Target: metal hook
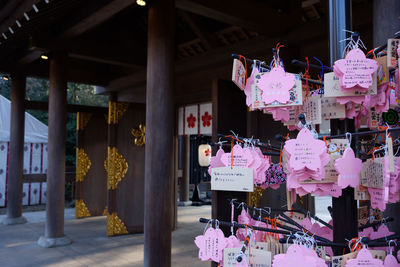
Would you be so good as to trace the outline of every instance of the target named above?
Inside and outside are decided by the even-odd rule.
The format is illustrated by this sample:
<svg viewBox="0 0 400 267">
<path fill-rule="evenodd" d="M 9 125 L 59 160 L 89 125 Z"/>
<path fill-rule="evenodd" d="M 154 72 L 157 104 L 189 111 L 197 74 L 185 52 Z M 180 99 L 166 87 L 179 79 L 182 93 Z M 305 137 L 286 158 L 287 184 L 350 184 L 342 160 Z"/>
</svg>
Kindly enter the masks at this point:
<svg viewBox="0 0 400 267">
<path fill-rule="evenodd" d="M 238 205 L 237 209 L 239 209 L 241 206 L 243 211 L 246 205 L 246 203 L 242 202 Z"/>
<path fill-rule="evenodd" d="M 203 236 L 204 235 L 207 229 L 208 229 L 211 223 L 211 226 L 214 220 L 212 219 L 208 221 L 203 232 Z"/>
<path fill-rule="evenodd" d="M 229 131 L 231 132 L 233 136 L 237 139 L 236 141 L 236 144 L 238 144 L 238 141 L 237 140 L 239 140 L 239 138 L 238 134 L 234 133 L 234 131 L 233 130 Z"/>
<path fill-rule="evenodd" d="M 269 215 L 270 215 L 272 210 L 271 211 L 271 207 L 263 207 L 268 210 L 263 210 Z"/>
<path fill-rule="evenodd" d="M 399 155 L 398 154 L 400 150 L 400 146 L 398 146 L 396 153 L 394 155 L 395 157 Z"/>
<path fill-rule="evenodd" d="M 351 147 L 352 138 L 352 134 L 348 132 L 346 132 L 345 136 L 346 134 L 346 139 L 347 139 L 349 143 L 349 147 Z"/>
<path fill-rule="evenodd" d="M 394 240 L 390 240 L 389 239 L 388 244 L 390 251 L 390 255 L 392 255 L 393 251 L 393 246 L 392 248 L 391 243 L 394 243 L 396 248 L 397 244 L 398 243 Z"/>
<path fill-rule="evenodd" d="M 223 149 L 222 148 L 223 143 L 229 142 L 227 141 L 221 141 L 221 138 L 218 139 L 220 140 L 216 143 L 219 144 L 219 149 Z"/>
</svg>

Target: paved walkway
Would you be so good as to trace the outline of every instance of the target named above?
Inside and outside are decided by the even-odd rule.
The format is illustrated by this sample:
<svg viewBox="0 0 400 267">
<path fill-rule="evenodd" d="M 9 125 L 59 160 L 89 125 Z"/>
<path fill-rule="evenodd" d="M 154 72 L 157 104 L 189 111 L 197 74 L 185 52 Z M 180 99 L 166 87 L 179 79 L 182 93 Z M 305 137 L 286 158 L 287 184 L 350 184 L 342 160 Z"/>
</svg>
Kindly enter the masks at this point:
<svg viewBox="0 0 400 267">
<path fill-rule="evenodd" d="M 106 237 L 106 221 L 105 216 L 74 220 L 74 209 L 65 209 L 65 234 L 73 240 L 72 244 L 68 246 L 48 249 L 39 247 L 36 243 L 39 237 L 43 234 L 44 226 L 45 212 L 41 211 L 23 213 L 29 222 L 23 225 L 5 226 L 0 224 L 0 267 L 23 266 L 143 266 L 143 234 L 129 235 L 110 237 Z M 197 257 L 198 251 L 193 241 L 195 237 L 203 232 L 205 226 L 197 222 L 199 217 L 210 217 L 211 211 L 210 205 L 201 207 L 178 207 L 178 229 L 172 233 L 172 266 L 210 266 L 209 262 L 201 262 Z M 5 216 L 1 215 L 0 220 Z"/>
</svg>

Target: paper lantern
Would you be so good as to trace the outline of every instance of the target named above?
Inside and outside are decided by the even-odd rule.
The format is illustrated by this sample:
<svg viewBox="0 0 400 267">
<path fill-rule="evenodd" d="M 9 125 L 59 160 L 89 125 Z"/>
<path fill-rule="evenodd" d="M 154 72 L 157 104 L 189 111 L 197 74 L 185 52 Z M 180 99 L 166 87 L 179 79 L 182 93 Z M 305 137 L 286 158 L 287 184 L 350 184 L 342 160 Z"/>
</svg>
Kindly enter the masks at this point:
<svg viewBox="0 0 400 267">
<path fill-rule="evenodd" d="M 198 155 L 199 165 L 202 167 L 207 167 L 210 165 L 211 153 L 211 146 L 207 144 L 200 144 L 198 150 Z"/>
</svg>

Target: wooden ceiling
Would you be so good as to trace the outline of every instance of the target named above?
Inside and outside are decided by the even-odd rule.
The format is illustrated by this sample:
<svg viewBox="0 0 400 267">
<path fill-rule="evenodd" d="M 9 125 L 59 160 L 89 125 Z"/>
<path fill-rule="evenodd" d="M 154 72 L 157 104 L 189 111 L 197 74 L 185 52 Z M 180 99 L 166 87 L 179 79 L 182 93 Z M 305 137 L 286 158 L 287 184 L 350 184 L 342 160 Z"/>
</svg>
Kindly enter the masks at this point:
<svg viewBox="0 0 400 267">
<path fill-rule="evenodd" d="M 21 69 L 33 76 L 48 77 L 48 61 L 40 59 L 41 54 L 57 50 L 64 50 L 69 54 L 68 71 L 68 80 L 98 85 L 103 87 L 99 92 L 119 91 L 121 95 L 130 96 L 130 100 L 143 102 L 145 94 L 147 38 L 147 8 L 136 5 L 134 0 L 8 0 L 0 0 L 0 71 L 9 72 Z M 280 40 L 287 46 L 282 51 L 282 57 L 302 59 L 304 55 L 315 56 L 327 63 L 328 47 L 327 0 L 280 1 L 268 0 L 176 0 L 176 51 L 177 97 L 189 94 L 198 97 L 198 92 L 209 95 L 210 80 L 218 77 L 229 79 L 231 61 L 230 54 L 234 52 L 270 61 L 271 48 Z M 372 12 L 372 2 L 367 0 L 354 1 L 353 16 L 358 19 L 354 23 L 354 28 L 367 32 L 372 20 L 363 14 Z"/>
</svg>

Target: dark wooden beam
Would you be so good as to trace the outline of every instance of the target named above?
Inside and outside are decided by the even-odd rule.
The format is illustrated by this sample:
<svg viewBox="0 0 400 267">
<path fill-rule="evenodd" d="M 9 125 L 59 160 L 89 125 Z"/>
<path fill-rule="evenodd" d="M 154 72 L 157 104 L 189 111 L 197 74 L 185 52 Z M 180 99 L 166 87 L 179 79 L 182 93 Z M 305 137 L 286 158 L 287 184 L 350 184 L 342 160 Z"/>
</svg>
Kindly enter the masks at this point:
<svg viewBox="0 0 400 267">
<path fill-rule="evenodd" d="M 38 0 L 22 0 L 24 1 L 19 1 L 19 2 L 16 8 L 12 11 L 11 10 L 11 9 L 2 10 L 0 14 L 1 16 L 5 16 L 6 17 L 2 22 L 1 20 L 0 29 L 0 33 L 3 33 L 7 31 L 9 27 L 15 24 L 16 20 L 21 19 L 25 13 L 30 12 L 28 11 L 32 10 L 32 5 L 40 1 Z M 18 2 L 15 0 L 11 0 L 13 1 L 8 1 L 11 2 Z M 11 11 L 11 12 L 12 13 L 6 13 L 7 11 Z"/>
<path fill-rule="evenodd" d="M 46 182 L 47 178 L 47 176 L 44 172 L 44 174 L 24 174 L 22 179 L 22 183 L 31 183 L 42 182 Z M 65 176 L 66 183 L 70 183 L 75 181 L 76 175 L 76 174 L 73 170 L 73 172 L 66 171 Z"/>
<path fill-rule="evenodd" d="M 143 67 L 143 65 L 139 65 L 128 62 L 123 59 L 116 59 L 111 57 L 107 54 L 99 54 L 89 55 L 82 53 L 78 52 L 76 53 L 72 52 L 68 53 L 68 57 L 82 60 L 94 62 L 123 67 L 134 69 L 139 67 Z M 51 51 L 42 47 L 34 47 L 26 52 L 26 54 L 19 59 L 17 65 L 26 65 L 30 64 L 39 59 L 42 54 Z M 98 48 L 93 50 L 91 54 L 95 53 Z"/>
<path fill-rule="evenodd" d="M 104 107 L 91 106 L 72 104 L 67 104 L 67 112 L 72 113 L 82 112 L 93 113 L 106 113 L 108 112 L 108 108 Z M 26 100 L 25 103 L 25 109 L 28 110 L 42 110 L 47 111 L 49 103 L 44 101 L 30 101 Z"/>
<path fill-rule="evenodd" d="M 92 61 L 85 61 L 72 58 L 69 58 L 66 69 L 67 73 L 67 78 L 69 82 L 74 82 L 94 85 L 103 86 L 107 84 L 111 81 L 121 76 L 122 73 L 129 73 L 126 68 L 121 67 L 117 66 L 91 62 Z M 49 79 L 49 67 L 48 60 L 37 60 L 31 64 L 24 66 L 24 70 L 28 76 Z M 7 65 L 5 66 L 0 65 L 0 71 L 4 73 L 10 73 L 10 66 Z"/>
<path fill-rule="evenodd" d="M 103 57 L 92 56 L 81 54 L 72 53 L 68 53 L 68 57 L 84 60 L 101 63 L 118 66 L 130 68 L 138 68 L 138 65 L 137 65 L 130 63 L 123 62 L 111 59 L 101 58 Z"/>
<path fill-rule="evenodd" d="M 257 32 L 263 34 L 280 34 L 301 21 L 301 1 L 286 1 L 288 4 L 287 10 L 283 10 L 283 8 L 272 6 L 271 1 L 263 1 L 247 0 L 249 1 L 234 0 L 230 1 L 228 6 L 226 2 L 211 0 L 177 0 L 176 3 L 177 8 L 206 17 L 231 25 L 240 26 Z M 284 3 L 284 1 L 275 1 L 280 3 Z"/>
<path fill-rule="evenodd" d="M 59 39 L 53 40 L 39 39 L 32 41 L 31 48 L 32 50 L 45 51 L 50 51 L 60 49 L 67 51 L 69 57 L 100 63 L 129 68 L 140 68 L 145 66 L 146 62 L 146 49 L 147 51 L 146 43 L 142 41 L 127 37 L 131 33 L 128 32 L 115 36 L 111 34 L 113 41 L 110 43 L 107 39 L 105 40 L 98 41 L 86 38 L 75 38 L 72 40 L 63 40 Z"/>
<path fill-rule="evenodd" d="M 25 0 L 15 0 L 13 1 L 7 1 L 7 2 L 2 8 L 0 11 L 0 22 L 1 22 L 9 16 L 15 8 L 16 8 Z"/>
<path fill-rule="evenodd" d="M 260 36 L 252 39 L 247 40 L 228 46 L 213 49 L 203 54 L 198 55 L 182 59 L 176 62 L 175 73 L 179 76 L 189 75 L 194 72 L 217 66 L 223 64 L 229 65 L 232 61 L 231 56 L 232 53 L 237 53 L 252 57 L 256 57 L 265 56 L 265 52 L 268 47 L 272 49 L 276 44 L 276 38 L 269 38 L 264 36 Z M 281 36 L 279 40 L 287 46 L 296 45 L 300 42 L 305 42 L 307 40 L 313 40 L 326 39 L 326 25 L 320 21 L 316 21 L 314 22 L 310 22 L 294 28 L 286 34 Z M 117 79 L 110 82 L 105 88 L 106 91 L 115 91 L 144 86 L 146 79 L 146 71 L 142 70 L 126 76 Z"/>
<path fill-rule="evenodd" d="M 42 55 L 44 51 L 42 50 L 38 50 L 34 49 L 36 50 L 31 50 L 27 51 L 25 55 L 20 58 L 17 63 L 17 65 L 27 65 L 33 62 L 38 59 Z"/>
<path fill-rule="evenodd" d="M 75 37 L 84 33 L 107 20 L 122 10 L 129 6 L 134 4 L 136 2 L 132 0 L 113 0 L 95 10 L 90 14 L 86 17 L 81 19 L 75 24 L 70 27 L 61 34 L 60 37 L 65 39 Z"/>
<path fill-rule="evenodd" d="M 214 48 L 218 46 L 218 42 L 215 37 L 211 33 L 207 32 L 207 31 L 202 23 L 187 12 L 180 10 L 178 13 L 188 25 L 195 34 L 201 41 L 207 50 L 211 49 L 209 48 Z"/>
<path fill-rule="evenodd" d="M 33 183 L 42 182 L 46 182 L 47 178 L 47 176 L 44 172 L 44 174 L 24 174 L 22 179 L 22 183 Z"/>
</svg>

